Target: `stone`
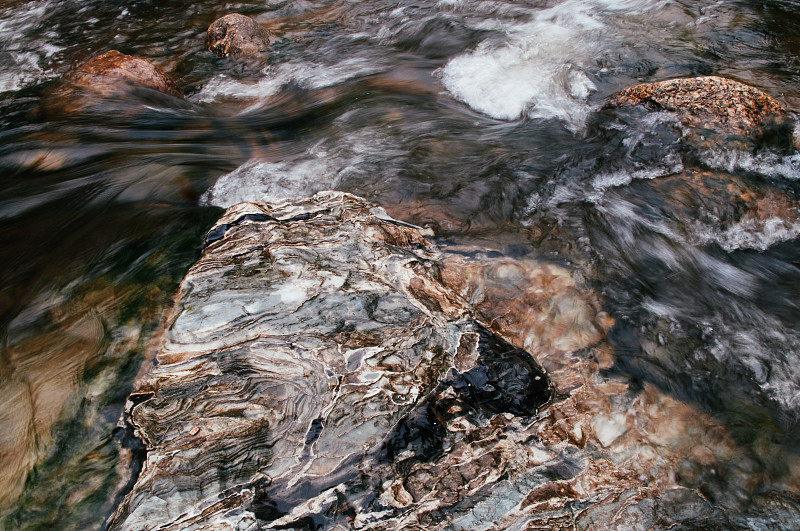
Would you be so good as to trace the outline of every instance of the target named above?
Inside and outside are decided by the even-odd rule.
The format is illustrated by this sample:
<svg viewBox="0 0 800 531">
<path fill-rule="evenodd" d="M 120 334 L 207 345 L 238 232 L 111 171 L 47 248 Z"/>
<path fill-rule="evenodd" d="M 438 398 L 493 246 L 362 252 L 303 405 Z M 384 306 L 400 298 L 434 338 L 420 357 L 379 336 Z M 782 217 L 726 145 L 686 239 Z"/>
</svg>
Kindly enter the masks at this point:
<svg viewBox="0 0 800 531">
<path fill-rule="evenodd" d="M 266 52 L 273 38 L 270 32 L 251 18 L 237 13 L 231 13 L 216 20 L 208 27 L 206 42 L 206 47 L 218 56 L 225 57 L 231 55 L 247 55 Z"/>
<path fill-rule="evenodd" d="M 136 86 L 145 87 L 177 97 L 182 98 L 183 94 L 175 82 L 159 67 L 143 59 L 124 54 L 116 50 L 110 50 L 91 59 L 66 76 L 68 80 L 77 85 L 103 96 L 108 96 L 122 92 L 130 86 Z"/>
<path fill-rule="evenodd" d="M 750 136 L 759 132 L 771 122 L 784 118 L 787 112 L 773 97 L 758 89 L 733 80 L 715 76 L 682 78 L 650 83 L 644 83 L 627 88 L 609 97 L 604 108 L 611 109 L 641 105 L 651 111 L 664 111 L 676 113 L 683 126 L 699 129 L 706 129 L 732 135 Z"/>
<path fill-rule="evenodd" d="M 649 385 L 637 386 L 603 373 L 615 357 L 603 331 L 612 319 L 564 266 L 528 259 L 511 259 L 466 248 L 437 248 L 419 228 L 388 217 L 383 209 L 343 192 L 323 192 L 311 197 L 231 206 L 207 235 L 202 255 L 183 280 L 172 313 L 164 320 L 158 354 L 129 397 L 123 421 L 148 450 L 140 474 L 108 524 L 112 530 L 171 529 L 556 529 L 669 527 L 681 519 L 712 526 L 736 507 L 725 498 L 705 500 L 698 489 L 714 484 L 737 501 L 762 488 L 796 495 L 796 480 L 772 490 L 746 465 L 752 461 L 712 419 Z M 678 484 L 678 468 L 694 471 L 687 485 Z"/>
<path fill-rule="evenodd" d="M 651 197 L 660 197 L 659 212 L 663 215 L 659 221 L 667 232 L 682 236 L 688 243 L 697 245 L 716 244 L 729 252 L 739 249 L 757 249 L 762 251 L 779 242 L 793 239 L 800 235 L 800 205 L 791 192 L 757 180 L 749 180 L 722 172 L 691 169 L 674 175 L 632 183 L 624 192 L 610 194 L 610 201 L 625 201 L 646 211 Z"/>
</svg>

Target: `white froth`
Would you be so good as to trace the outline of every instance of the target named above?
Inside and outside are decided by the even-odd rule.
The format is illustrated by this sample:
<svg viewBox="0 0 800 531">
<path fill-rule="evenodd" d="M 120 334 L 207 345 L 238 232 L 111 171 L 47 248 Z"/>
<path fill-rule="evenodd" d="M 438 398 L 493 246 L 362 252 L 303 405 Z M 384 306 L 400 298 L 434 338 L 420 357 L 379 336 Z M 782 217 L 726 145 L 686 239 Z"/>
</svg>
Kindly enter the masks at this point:
<svg viewBox="0 0 800 531">
<path fill-rule="evenodd" d="M 56 74 L 47 70 L 45 66 L 49 63 L 54 54 L 63 49 L 46 40 L 54 36 L 44 32 L 43 37 L 31 37 L 36 33 L 42 18 L 52 7 L 52 2 L 43 1 L 41 2 L 28 2 L 8 9 L 0 10 L 0 47 L 4 64 L 0 74 L 0 92 L 19 90 L 25 86 L 43 81 Z"/>
<path fill-rule="evenodd" d="M 562 119 L 571 129 L 580 129 L 591 109 L 587 99 L 596 89 L 587 72 L 596 65 L 599 58 L 610 52 L 625 53 L 608 23 L 609 17 L 622 16 L 629 17 L 663 5 L 664 1 L 650 0 L 634 0 L 614 2 L 603 0 L 566 0 L 558 5 L 536 12 L 531 22 L 506 28 L 506 42 L 499 43 L 484 41 L 475 51 L 453 58 L 440 72 L 443 84 L 452 94 L 475 110 L 499 119 L 512 120 L 525 116 Z"/>
<path fill-rule="evenodd" d="M 684 167 L 679 155 L 675 153 L 668 153 L 663 160 L 663 165 L 657 165 L 629 171 L 620 170 L 615 172 L 599 174 L 593 178 L 592 186 L 596 191 L 601 192 L 610 188 L 626 185 L 635 180 L 651 180 L 657 178 L 675 174 L 683 171 Z M 596 194 L 589 194 L 589 199 L 595 201 L 603 196 Z"/>
<path fill-rule="evenodd" d="M 372 128 L 366 128 L 345 138 L 327 138 L 308 148 L 305 152 L 278 162 L 253 158 L 232 172 L 221 177 L 201 198 L 201 203 L 226 208 L 245 201 L 267 201 L 312 195 L 323 190 L 336 190 L 344 179 L 366 174 L 394 157 L 403 154 L 384 135 Z"/>
<path fill-rule="evenodd" d="M 762 251 L 778 243 L 795 239 L 800 237 L 800 222 L 786 220 L 776 217 L 764 220 L 748 219 L 739 222 L 729 227 L 725 230 L 716 230 L 697 221 L 693 228 L 693 232 L 701 243 L 716 243 L 729 252 L 741 249 L 753 249 Z"/>
<path fill-rule="evenodd" d="M 201 203 L 226 208 L 245 201 L 266 201 L 310 195 L 326 189 L 335 189 L 339 181 L 338 172 L 325 160 L 324 156 L 299 161 L 277 162 L 270 162 L 252 159 L 232 172 L 221 177 L 212 188 L 201 197 Z"/>
<path fill-rule="evenodd" d="M 198 102 L 211 103 L 220 100 L 261 100 L 276 94 L 285 84 L 294 83 L 305 88 L 321 88 L 338 84 L 352 78 L 376 73 L 383 70 L 383 66 L 373 58 L 355 57 L 329 65 L 299 62 L 286 63 L 275 66 L 269 66 L 262 72 L 264 76 L 256 80 L 251 79 L 237 80 L 221 74 L 211 79 L 193 99 Z"/>
<path fill-rule="evenodd" d="M 736 150 L 713 150 L 705 152 L 700 159 L 711 168 L 733 173 L 738 170 L 742 170 L 760 174 L 769 177 L 796 180 L 800 179 L 800 153 L 796 152 L 788 155 L 780 155 L 776 153 L 767 151 L 754 154 L 748 152 Z"/>
</svg>

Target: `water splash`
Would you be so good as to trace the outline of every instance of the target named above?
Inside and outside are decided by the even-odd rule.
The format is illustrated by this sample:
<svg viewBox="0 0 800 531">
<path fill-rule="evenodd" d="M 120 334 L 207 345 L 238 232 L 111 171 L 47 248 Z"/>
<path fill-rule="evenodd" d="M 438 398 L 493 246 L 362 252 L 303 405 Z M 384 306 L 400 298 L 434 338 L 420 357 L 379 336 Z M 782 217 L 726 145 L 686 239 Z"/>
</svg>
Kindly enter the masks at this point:
<svg viewBox="0 0 800 531">
<path fill-rule="evenodd" d="M 478 111 L 502 120 L 514 120 L 524 116 L 531 118 L 553 118 L 562 120 L 573 130 L 581 129 L 592 108 L 589 96 L 598 89 L 592 79 L 603 67 L 598 68 L 610 55 L 623 56 L 622 61 L 636 57 L 634 42 L 618 30 L 631 18 L 647 25 L 643 16 L 664 6 L 667 2 L 651 0 L 632 0 L 621 2 L 569 0 L 533 13 L 531 22 L 508 27 L 504 41 L 486 40 L 473 51 L 452 59 L 441 71 L 442 82 L 453 95 Z M 619 56 L 613 63 L 620 63 Z"/>
</svg>

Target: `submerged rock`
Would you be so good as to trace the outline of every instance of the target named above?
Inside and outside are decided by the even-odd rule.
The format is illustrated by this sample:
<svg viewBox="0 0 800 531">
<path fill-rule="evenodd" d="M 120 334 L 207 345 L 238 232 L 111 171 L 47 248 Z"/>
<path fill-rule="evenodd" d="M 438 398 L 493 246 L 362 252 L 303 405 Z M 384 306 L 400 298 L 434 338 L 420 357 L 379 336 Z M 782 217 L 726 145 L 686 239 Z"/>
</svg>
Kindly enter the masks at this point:
<svg viewBox="0 0 800 531">
<path fill-rule="evenodd" d="M 124 54 L 115 50 L 110 50 L 91 59 L 76 69 L 67 76 L 68 80 L 77 85 L 103 96 L 108 96 L 124 91 L 127 85 L 146 87 L 163 93 L 182 98 L 183 94 L 175 82 L 159 67 L 143 59 Z"/>
<path fill-rule="evenodd" d="M 696 170 L 687 170 L 679 174 L 636 183 L 628 193 L 636 199 L 628 200 L 645 206 L 647 198 L 655 196 L 662 199 L 658 210 L 663 214 L 664 224 L 691 243 L 696 244 L 716 243 L 727 251 L 749 248 L 763 250 L 778 242 L 794 239 L 800 234 L 800 204 L 791 192 L 756 180 L 748 180 L 725 173 Z"/>
<path fill-rule="evenodd" d="M 728 135 L 750 136 L 760 132 L 766 125 L 785 116 L 785 110 L 773 97 L 758 89 L 733 80 L 714 76 L 692 78 L 683 78 L 635 85 L 610 96 L 604 108 L 616 108 L 640 105 L 650 110 L 675 112 L 683 125 L 690 128 L 709 130 Z"/>
<path fill-rule="evenodd" d="M 722 428 L 692 408 L 648 386 L 642 389 L 600 374 L 614 359 L 602 330 L 614 324 L 579 288 L 569 271 L 556 265 L 452 250 L 446 257 L 414 227 L 391 219 L 380 209 L 345 193 L 324 192 L 312 198 L 269 203 L 245 203 L 231 207 L 207 236 L 203 255 L 184 278 L 154 363 L 129 397 L 126 419 L 148 451 L 142 472 L 110 522 L 111 529 L 547 529 L 663 527 L 686 521 L 711 527 L 725 525 L 726 511 L 736 509 L 725 499 L 709 501 L 698 493 L 733 485 L 734 498 L 766 486 Z"/>
<path fill-rule="evenodd" d="M 224 16 L 214 21 L 207 30 L 206 45 L 209 50 L 222 57 L 233 55 L 245 55 L 266 52 L 273 38 L 270 32 L 251 18 L 237 13 L 233 13 Z"/>
</svg>

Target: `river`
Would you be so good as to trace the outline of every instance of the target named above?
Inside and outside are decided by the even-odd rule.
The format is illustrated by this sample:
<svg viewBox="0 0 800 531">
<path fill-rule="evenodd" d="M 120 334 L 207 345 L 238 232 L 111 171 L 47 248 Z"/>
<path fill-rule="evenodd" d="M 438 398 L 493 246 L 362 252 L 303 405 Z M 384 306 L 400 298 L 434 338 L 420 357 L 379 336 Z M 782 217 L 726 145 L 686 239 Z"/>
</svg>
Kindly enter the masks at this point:
<svg viewBox="0 0 800 531">
<path fill-rule="evenodd" d="M 534 257 L 568 269 L 579 284 L 596 291 L 616 324 L 607 334 L 618 358 L 608 372 L 657 388 L 707 414 L 726 427 L 737 444 L 758 456 L 761 476 L 777 480 L 794 475 L 781 456 L 796 454 L 800 425 L 800 154 L 789 142 L 766 139 L 743 147 L 688 138 L 670 114 L 610 112 L 601 108 L 609 95 L 640 82 L 714 74 L 764 89 L 790 111 L 800 109 L 800 8 L 789 0 L 423 0 L 416 2 L 317 0 L 235 2 L 0 0 L 0 489 L 0 526 L 4 529 L 101 529 L 125 490 L 128 474 L 117 443 L 128 437 L 117 423 L 160 317 L 199 250 L 206 232 L 228 207 L 241 201 L 306 196 L 324 190 L 347 191 L 384 206 L 394 217 L 433 230 L 438 244 L 477 246 L 508 257 Z M 166 70 L 184 91 L 185 99 L 147 93 L 96 101 L 78 110 L 59 100 L 58 83 L 71 68 L 110 48 L 145 58 Z M 241 59 L 217 57 L 204 49 L 205 30 L 213 20 L 232 11 L 249 15 L 279 35 L 266 55 Z"/>
</svg>

